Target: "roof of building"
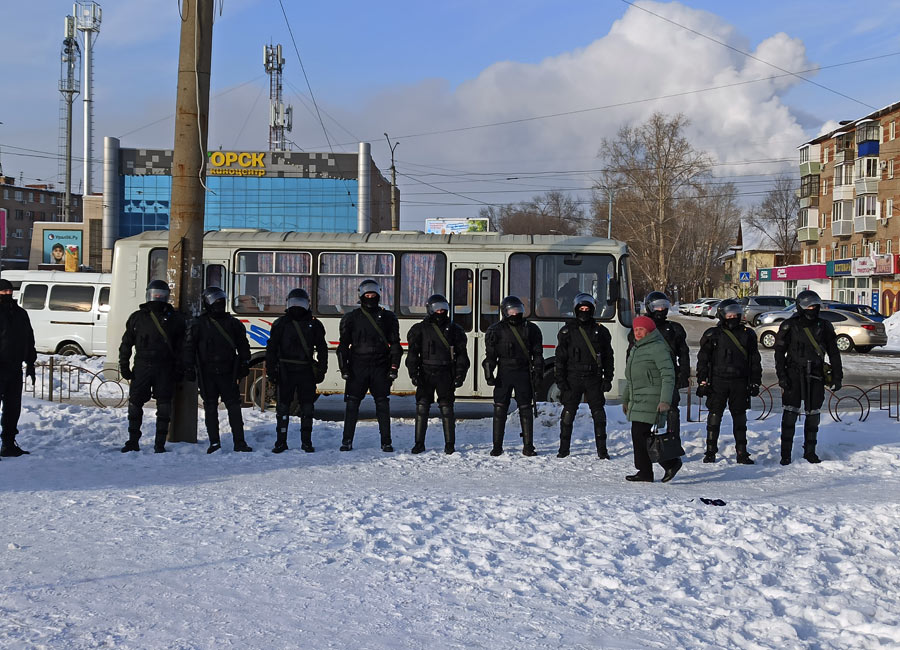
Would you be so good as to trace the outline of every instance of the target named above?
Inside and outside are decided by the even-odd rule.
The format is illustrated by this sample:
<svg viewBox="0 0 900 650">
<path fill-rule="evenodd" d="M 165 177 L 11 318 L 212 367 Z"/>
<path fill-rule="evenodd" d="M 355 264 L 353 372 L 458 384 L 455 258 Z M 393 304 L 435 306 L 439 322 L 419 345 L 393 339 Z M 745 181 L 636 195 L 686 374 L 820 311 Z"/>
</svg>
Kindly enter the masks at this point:
<svg viewBox="0 0 900 650">
<path fill-rule="evenodd" d="M 780 247 L 772 236 L 767 233 L 764 229 L 760 228 L 749 220 L 745 219 L 741 219 L 737 237 L 736 249 L 746 252 L 780 252 Z"/>
<path fill-rule="evenodd" d="M 843 120 L 839 123 L 839 127 L 827 133 L 822 134 L 811 140 L 806 142 L 802 146 L 810 145 L 820 143 L 831 139 L 839 135 L 843 135 L 854 130 L 857 125 L 877 119 L 886 114 L 896 111 L 900 106 L 900 101 L 886 106 L 854 120 Z"/>
</svg>

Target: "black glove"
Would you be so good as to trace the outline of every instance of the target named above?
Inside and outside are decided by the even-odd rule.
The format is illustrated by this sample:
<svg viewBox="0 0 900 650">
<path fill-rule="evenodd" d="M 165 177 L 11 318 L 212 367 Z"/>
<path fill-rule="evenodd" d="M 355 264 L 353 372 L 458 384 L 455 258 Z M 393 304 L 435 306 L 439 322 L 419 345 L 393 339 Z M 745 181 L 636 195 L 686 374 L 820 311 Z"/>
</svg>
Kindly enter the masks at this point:
<svg viewBox="0 0 900 650">
<path fill-rule="evenodd" d="M 26 367 L 26 376 L 32 380 L 32 386 L 36 385 L 36 376 L 35 367 L 33 363 L 28 363 Z"/>
<path fill-rule="evenodd" d="M 316 365 L 314 369 L 314 377 L 316 384 L 321 383 L 324 379 L 327 371 L 327 367 L 320 365 Z"/>
<path fill-rule="evenodd" d="M 708 396 L 711 392 L 711 387 L 709 383 L 704 381 L 699 384 L 696 389 L 695 394 L 699 397 L 704 397 Z"/>
<path fill-rule="evenodd" d="M 463 375 L 459 375 L 455 377 L 454 382 L 454 386 L 457 388 L 462 387 L 465 381 L 465 376 Z"/>
<path fill-rule="evenodd" d="M 751 384 L 749 387 L 749 394 L 754 397 L 759 395 L 760 391 L 760 385 L 758 384 Z"/>
<path fill-rule="evenodd" d="M 785 376 L 785 377 L 779 379 L 778 384 L 784 391 L 789 391 L 791 388 L 791 382 L 789 378 Z"/>
<path fill-rule="evenodd" d="M 391 368 L 388 374 L 389 380 L 393 383 L 398 377 L 398 369 L 395 367 L 391 367 Z"/>
<path fill-rule="evenodd" d="M 122 378 L 128 381 L 133 381 L 134 375 L 131 369 L 128 364 L 120 364 L 120 374 Z"/>
<path fill-rule="evenodd" d="M 682 376 L 677 379 L 676 384 L 677 389 L 687 388 L 690 383 L 690 378 L 687 376 Z"/>
<path fill-rule="evenodd" d="M 836 392 L 840 390 L 842 386 L 842 379 L 834 378 L 832 382 L 832 384 L 831 388 L 832 392 Z"/>
<path fill-rule="evenodd" d="M 572 388 L 566 379 L 557 379 L 556 383 L 559 390 L 564 393 L 569 392 Z"/>
<path fill-rule="evenodd" d="M 496 384 L 496 380 L 493 375 L 487 374 L 485 377 L 485 381 L 488 386 L 493 386 Z"/>
<path fill-rule="evenodd" d="M 611 391 L 612 389 L 612 384 L 611 380 L 606 380 L 606 379 L 601 382 L 601 392 L 606 393 Z"/>
<path fill-rule="evenodd" d="M 194 368 L 188 368 L 184 373 L 184 379 L 190 382 L 196 382 L 197 378 L 196 372 Z"/>
<path fill-rule="evenodd" d="M 244 378 L 248 376 L 250 372 L 250 364 L 247 362 L 240 362 L 237 375 L 238 379 Z"/>
<path fill-rule="evenodd" d="M 418 386 L 419 380 L 418 374 L 412 373 L 410 373 L 410 380 L 413 385 L 414 386 Z"/>
</svg>

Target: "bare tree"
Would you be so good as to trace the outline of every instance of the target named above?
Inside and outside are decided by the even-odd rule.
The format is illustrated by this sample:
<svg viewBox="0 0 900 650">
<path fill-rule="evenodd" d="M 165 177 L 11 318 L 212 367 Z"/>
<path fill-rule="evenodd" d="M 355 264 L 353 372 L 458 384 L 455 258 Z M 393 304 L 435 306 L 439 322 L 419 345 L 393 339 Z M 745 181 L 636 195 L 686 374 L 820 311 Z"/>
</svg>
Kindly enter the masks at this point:
<svg viewBox="0 0 900 650">
<path fill-rule="evenodd" d="M 481 209 L 478 216 L 490 219 L 494 229 L 504 234 L 557 234 L 572 235 L 577 234 L 585 221 L 584 210 L 571 196 L 559 191 L 549 191 L 544 194 L 533 197 L 531 201 L 499 206 L 489 206 Z"/>
<path fill-rule="evenodd" d="M 783 264 L 789 264 L 799 251 L 797 234 L 797 221 L 799 209 L 799 199 L 797 195 L 800 183 L 790 175 L 780 175 L 775 180 L 773 187 L 765 196 L 759 205 L 750 210 L 748 217 L 748 223 L 762 232 L 777 248 Z"/>
<path fill-rule="evenodd" d="M 684 134 L 688 121 L 683 115 L 669 116 L 655 112 L 645 123 L 635 126 L 628 125 L 621 128 L 614 140 L 603 139 L 599 155 L 608 171 L 602 185 L 613 184 L 615 188 L 613 230 L 615 236 L 628 242 L 637 274 L 653 287 L 663 289 L 671 287 L 673 262 L 684 241 L 684 215 L 678 204 L 681 199 L 699 195 L 709 174 L 712 162 L 706 153 L 695 150 Z M 605 192 L 595 198 L 595 219 L 606 219 L 596 212 L 600 203 L 606 205 Z"/>
</svg>

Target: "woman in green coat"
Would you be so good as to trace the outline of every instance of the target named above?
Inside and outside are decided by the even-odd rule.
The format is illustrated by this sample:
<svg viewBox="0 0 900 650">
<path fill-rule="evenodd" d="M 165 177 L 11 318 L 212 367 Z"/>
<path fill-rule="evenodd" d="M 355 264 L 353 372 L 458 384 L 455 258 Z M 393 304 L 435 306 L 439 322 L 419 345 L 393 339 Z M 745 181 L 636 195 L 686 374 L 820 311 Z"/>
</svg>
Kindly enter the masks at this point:
<svg viewBox="0 0 900 650">
<path fill-rule="evenodd" d="M 637 473 L 626 477 L 628 481 L 653 482 L 653 470 L 647 447 L 653 425 L 660 420 L 664 422 L 670 407 L 669 401 L 675 387 L 675 373 L 669 348 L 652 319 L 643 315 L 634 319 L 633 327 L 635 343 L 628 357 L 626 367 L 626 388 L 622 399 L 623 409 L 632 426 L 632 436 L 634 452 L 634 463 Z M 660 462 L 665 471 L 662 481 L 669 482 L 681 468 L 683 462 L 678 458 Z"/>
</svg>

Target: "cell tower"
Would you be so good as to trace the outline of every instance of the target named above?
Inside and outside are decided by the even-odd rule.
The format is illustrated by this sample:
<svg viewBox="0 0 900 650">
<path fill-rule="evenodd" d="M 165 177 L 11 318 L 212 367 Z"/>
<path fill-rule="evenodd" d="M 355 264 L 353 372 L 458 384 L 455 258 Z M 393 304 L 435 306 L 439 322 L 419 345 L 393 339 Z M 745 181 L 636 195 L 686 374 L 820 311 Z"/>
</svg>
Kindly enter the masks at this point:
<svg viewBox="0 0 900 650">
<path fill-rule="evenodd" d="M 284 151 L 289 150 L 289 144 L 284 134 L 292 131 L 292 106 L 285 107 L 282 100 L 282 76 L 284 61 L 282 54 L 282 45 L 264 45 L 264 67 L 270 79 L 270 114 L 268 147 L 270 151 Z"/>
<path fill-rule="evenodd" d="M 85 196 L 92 193 L 92 179 L 91 168 L 93 161 L 93 151 L 92 147 L 93 133 L 92 113 L 93 103 L 92 83 L 93 79 L 93 62 L 92 55 L 93 43 L 100 28 L 102 14 L 100 5 L 94 2 L 76 2 L 73 7 L 76 28 L 81 34 L 83 43 L 82 47 L 84 66 L 83 78 L 84 138 L 84 155 L 83 192 Z"/>
<path fill-rule="evenodd" d="M 64 38 L 61 50 L 61 71 L 59 83 L 59 90 L 62 95 L 60 105 L 60 136 L 59 140 L 60 158 L 60 175 L 64 175 L 64 200 L 61 206 L 63 221 L 71 221 L 71 183 L 72 161 L 72 109 L 74 98 L 80 91 L 80 70 L 79 66 L 80 50 L 75 33 L 75 17 L 66 15 L 64 26 Z"/>
</svg>

